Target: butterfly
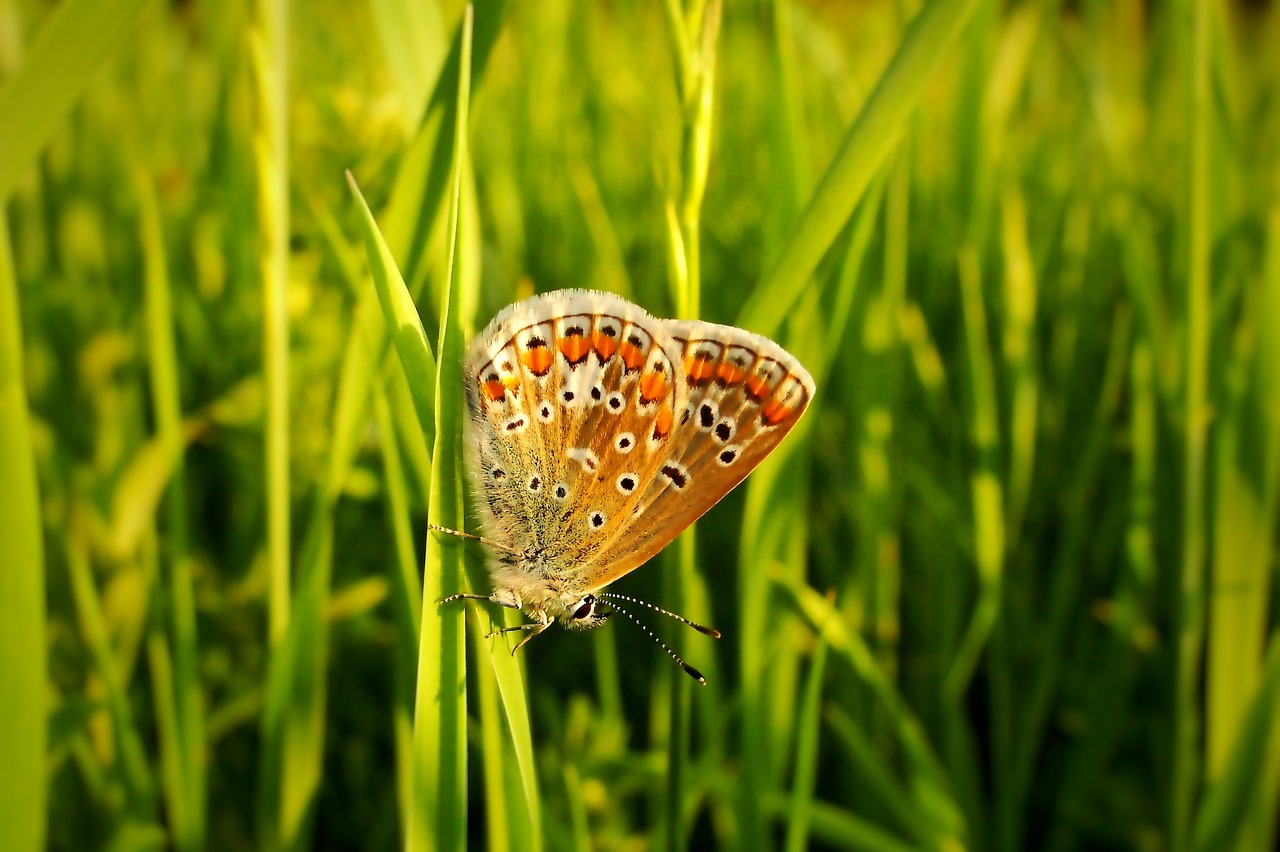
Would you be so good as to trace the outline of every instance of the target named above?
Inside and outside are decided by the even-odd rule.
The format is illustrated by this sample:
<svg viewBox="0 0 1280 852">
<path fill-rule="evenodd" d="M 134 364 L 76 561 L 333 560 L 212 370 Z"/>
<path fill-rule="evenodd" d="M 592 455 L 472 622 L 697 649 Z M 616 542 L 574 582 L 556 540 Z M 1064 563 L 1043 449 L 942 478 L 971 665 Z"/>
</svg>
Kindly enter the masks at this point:
<svg viewBox="0 0 1280 852">
<path fill-rule="evenodd" d="M 570 629 L 596 628 L 614 608 L 620 599 L 642 604 L 717 637 L 718 633 L 653 605 L 601 590 L 646 562 L 735 487 L 793 428 L 815 394 L 814 382 L 801 363 L 772 341 L 738 328 L 705 322 L 659 319 L 617 295 L 587 290 L 562 290 L 538 295 L 504 308 L 471 343 L 464 364 L 468 413 L 464 434 L 464 456 L 479 515 L 479 539 L 488 546 L 491 595 L 456 594 L 442 600 L 477 599 L 524 611 L 533 621 L 494 632 L 526 631 L 512 653 L 556 620 Z M 703 684 L 703 677 L 667 648 L 674 660 Z"/>
</svg>

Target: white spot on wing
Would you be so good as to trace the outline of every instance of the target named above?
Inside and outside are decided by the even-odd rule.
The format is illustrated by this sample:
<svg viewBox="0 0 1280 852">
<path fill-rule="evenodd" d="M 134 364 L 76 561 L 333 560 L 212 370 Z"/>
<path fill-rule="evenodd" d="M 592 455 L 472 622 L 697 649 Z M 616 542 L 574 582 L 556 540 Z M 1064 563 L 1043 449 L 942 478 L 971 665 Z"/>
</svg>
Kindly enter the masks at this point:
<svg viewBox="0 0 1280 852">
<path fill-rule="evenodd" d="M 567 455 L 569 459 L 581 465 L 584 471 L 593 473 L 597 470 L 599 463 L 598 458 L 594 452 L 588 448 L 571 447 L 567 451 Z"/>
</svg>

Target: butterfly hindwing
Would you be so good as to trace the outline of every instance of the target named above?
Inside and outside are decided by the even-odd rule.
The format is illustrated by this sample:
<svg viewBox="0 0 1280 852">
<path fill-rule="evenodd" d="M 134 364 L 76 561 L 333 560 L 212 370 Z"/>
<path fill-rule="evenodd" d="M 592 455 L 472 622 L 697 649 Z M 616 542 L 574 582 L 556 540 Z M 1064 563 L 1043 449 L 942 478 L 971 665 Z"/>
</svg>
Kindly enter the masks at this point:
<svg viewBox="0 0 1280 852">
<path fill-rule="evenodd" d="M 669 441 L 676 410 L 685 404 L 677 371 L 681 350 L 662 329 L 663 323 L 616 295 L 563 290 L 522 302 L 500 313 L 472 345 L 467 361 L 469 463 L 473 481 L 480 483 L 482 528 L 485 534 L 529 555 L 550 548 L 584 578 L 594 572 L 591 566 L 604 554 L 604 544 L 628 527 L 661 458 L 658 449 Z"/>
</svg>

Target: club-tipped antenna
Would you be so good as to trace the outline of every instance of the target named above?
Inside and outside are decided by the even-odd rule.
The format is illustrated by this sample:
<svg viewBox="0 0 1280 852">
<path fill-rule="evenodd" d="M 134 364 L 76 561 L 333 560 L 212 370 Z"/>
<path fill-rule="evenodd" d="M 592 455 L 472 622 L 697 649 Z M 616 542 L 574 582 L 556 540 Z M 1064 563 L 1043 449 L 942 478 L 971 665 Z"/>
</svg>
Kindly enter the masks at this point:
<svg viewBox="0 0 1280 852">
<path fill-rule="evenodd" d="M 524 556 L 523 552 L 498 542 L 491 539 L 429 523 L 427 528 L 430 530 L 443 533 L 461 538 L 480 542 L 490 547 L 512 553 L 518 556 Z"/>
<path fill-rule="evenodd" d="M 614 603 L 610 603 L 610 608 L 622 613 L 646 633 L 688 674 L 705 687 L 707 681 L 699 671 L 687 663 L 669 647 L 651 630 L 628 611 Z M 618 595 L 609 595 L 610 598 L 622 598 L 628 600 L 636 600 Z"/>
<path fill-rule="evenodd" d="M 620 599 L 644 606 L 654 611 L 672 618 L 687 625 L 701 633 L 716 638 L 721 638 L 720 632 L 715 629 L 701 625 L 673 612 L 667 610 L 645 601 L 629 596 L 616 593 L 598 592 L 596 596 L 613 599 Z"/>
</svg>

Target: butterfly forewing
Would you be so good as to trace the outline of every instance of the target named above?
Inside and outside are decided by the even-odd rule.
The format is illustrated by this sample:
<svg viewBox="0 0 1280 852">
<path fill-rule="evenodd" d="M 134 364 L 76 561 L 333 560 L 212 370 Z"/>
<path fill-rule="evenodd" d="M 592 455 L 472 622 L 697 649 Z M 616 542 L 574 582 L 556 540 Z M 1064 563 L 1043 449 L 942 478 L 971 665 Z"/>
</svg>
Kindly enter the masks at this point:
<svg viewBox="0 0 1280 852">
<path fill-rule="evenodd" d="M 809 373 L 787 352 L 767 339 L 733 327 L 700 322 L 667 322 L 680 353 L 677 379 L 684 389 L 684 405 L 678 409 L 668 444 L 637 508 L 638 515 L 607 544 L 604 553 L 593 566 L 589 584 L 592 589 L 602 587 L 648 560 L 737 485 L 790 431 L 811 401 L 815 389 Z"/>
</svg>

